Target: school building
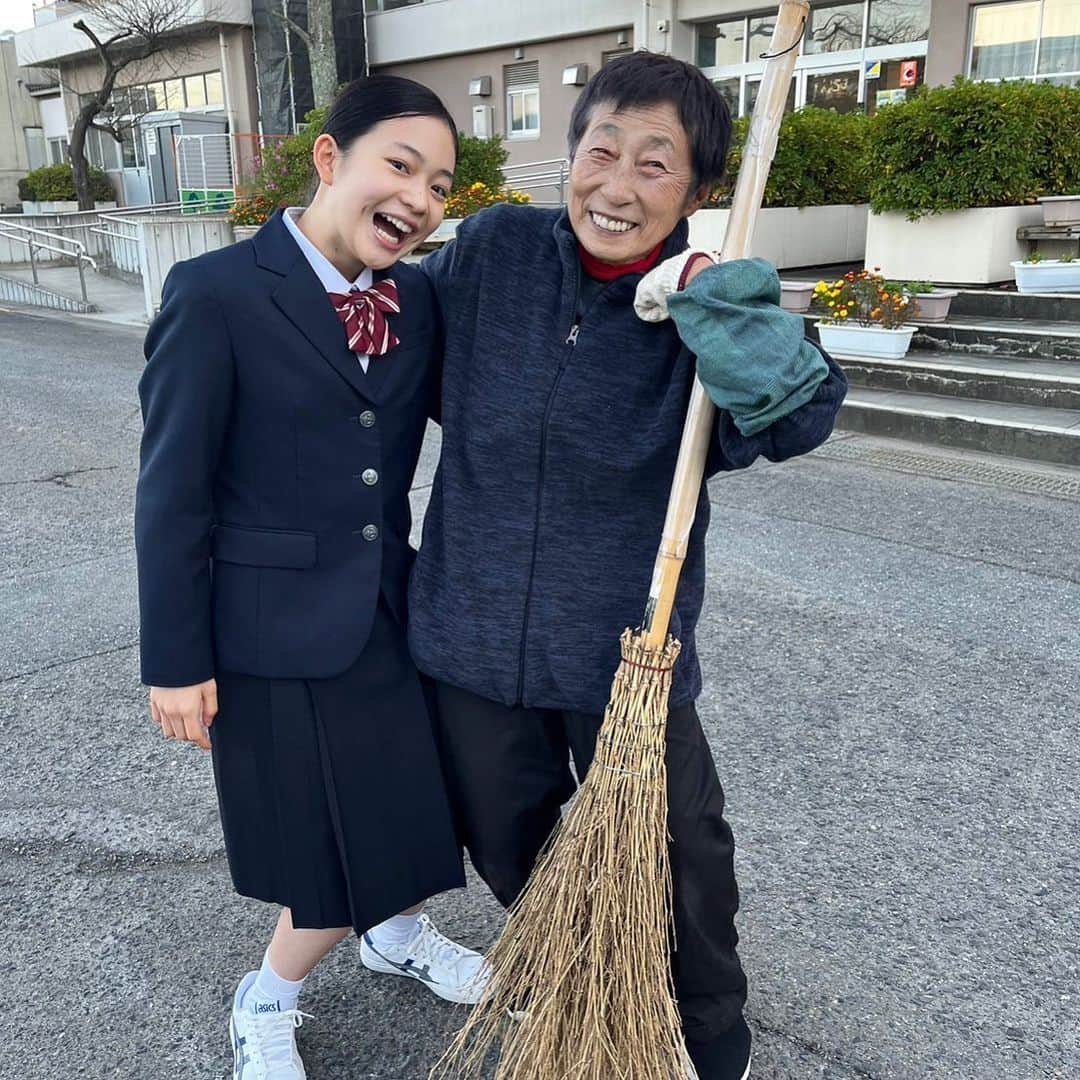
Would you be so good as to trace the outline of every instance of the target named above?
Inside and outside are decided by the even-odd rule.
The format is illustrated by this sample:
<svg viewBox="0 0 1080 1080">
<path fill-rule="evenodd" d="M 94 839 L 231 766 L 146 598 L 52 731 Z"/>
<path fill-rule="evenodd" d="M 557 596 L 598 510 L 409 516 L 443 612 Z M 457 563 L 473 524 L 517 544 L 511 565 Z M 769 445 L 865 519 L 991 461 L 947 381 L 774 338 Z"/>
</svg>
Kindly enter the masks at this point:
<svg viewBox="0 0 1080 1080">
<path fill-rule="evenodd" d="M 589 76 L 614 58 L 640 48 L 669 53 L 699 65 L 717 83 L 736 115 L 751 112 L 763 72 L 776 10 L 742 0 L 365 0 L 333 0 L 338 74 L 343 82 L 366 69 L 407 75 L 428 84 L 445 99 L 462 131 L 505 138 L 515 167 L 562 158 L 572 103 Z M 89 158 L 110 173 L 122 204 L 175 201 L 178 191 L 177 168 L 204 172 L 207 188 L 235 180 L 242 141 L 295 130 L 312 102 L 305 47 L 288 22 L 306 19 L 305 0 L 190 0 L 166 50 L 125 72 L 110 108 L 115 116 L 129 119 L 121 143 L 95 131 L 89 139 Z M 955 76 L 1080 82 L 1080 0 L 825 0 L 813 4 L 801 39 L 788 108 L 813 105 L 840 110 L 874 109 L 906 96 L 915 85 L 949 83 Z M 8 109 L 22 130 L 12 133 L 18 145 L 12 167 L 61 160 L 80 99 L 99 79 L 98 63 L 88 39 L 72 25 L 86 10 L 68 0 L 47 0 L 35 10 L 36 26 L 13 37 L 20 77 L 0 80 L 8 95 L 37 95 L 36 108 Z M 229 152 L 211 152 L 216 141 L 228 140 Z"/>
<path fill-rule="evenodd" d="M 462 130 L 505 137 L 513 165 L 564 156 L 565 136 L 574 99 L 587 78 L 611 59 L 639 47 L 667 53 L 698 64 L 721 89 L 735 115 L 747 114 L 753 108 L 773 30 L 776 7 L 735 0 L 373 0 L 367 19 L 370 68 L 407 75 L 431 86 L 446 100 Z M 1013 0 L 973 3 L 962 0 L 833 0 L 813 4 L 801 42 L 787 107 L 818 106 L 844 111 L 864 109 L 872 113 L 881 103 L 901 99 L 915 86 L 946 84 L 959 74 L 979 79 L 1043 79 L 1069 83 L 1080 81 L 1080 0 Z"/>
</svg>

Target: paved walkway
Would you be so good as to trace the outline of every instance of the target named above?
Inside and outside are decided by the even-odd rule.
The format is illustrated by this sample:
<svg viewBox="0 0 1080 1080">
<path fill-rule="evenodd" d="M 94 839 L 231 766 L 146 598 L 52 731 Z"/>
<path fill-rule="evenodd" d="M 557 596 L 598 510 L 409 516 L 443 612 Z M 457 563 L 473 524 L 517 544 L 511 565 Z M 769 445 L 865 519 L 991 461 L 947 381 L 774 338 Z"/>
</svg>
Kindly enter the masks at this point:
<svg viewBox="0 0 1080 1080">
<path fill-rule="evenodd" d="M 85 273 L 87 300 L 98 308 L 97 312 L 69 317 L 94 321 L 146 327 L 147 323 L 143 287 L 86 268 Z M 81 299 L 78 269 L 70 265 L 38 268 L 38 283 L 41 287 L 74 299 Z M 0 266 L 0 274 L 33 283 L 33 275 L 30 266 Z"/>
<path fill-rule="evenodd" d="M 754 1080 L 1070 1080 L 1080 1076 L 1080 859 L 1080 620 L 1080 472 L 846 436 L 804 459 L 716 477 L 710 485 L 709 580 L 698 642 L 706 680 L 699 711 L 727 792 L 743 898 L 739 925 L 750 986 L 748 1017 L 756 1038 Z M 164 742 L 149 722 L 138 670 L 131 508 L 140 428 L 135 385 L 142 369 L 141 331 L 68 318 L 0 312 L 0 880 L 0 962 L 5 996 L 0 1078 L 221 1080 L 230 1074 L 225 1019 L 234 981 L 259 961 L 272 916 L 263 906 L 236 898 L 229 885 L 208 759 L 196 751 Z M 344 943 L 312 977 L 302 1006 L 314 1015 L 298 1035 L 311 1080 L 422 1080 L 463 1013 L 413 983 L 363 971 L 355 942 Z M 431 910 L 447 933 L 482 948 L 497 934 L 502 914 L 474 877 L 470 889 L 439 896 Z M 439 445 L 430 439 L 413 492 L 418 513 L 427 500 Z"/>
</svg>

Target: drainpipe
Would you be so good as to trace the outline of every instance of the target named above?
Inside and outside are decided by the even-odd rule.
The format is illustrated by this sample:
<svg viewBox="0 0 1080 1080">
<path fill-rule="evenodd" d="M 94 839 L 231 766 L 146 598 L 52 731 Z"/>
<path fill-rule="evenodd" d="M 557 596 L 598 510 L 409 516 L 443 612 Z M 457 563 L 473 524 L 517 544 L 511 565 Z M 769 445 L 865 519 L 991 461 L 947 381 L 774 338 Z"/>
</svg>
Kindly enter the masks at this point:
<svg viewBox="0 0 1080 1080">
<path fill-rule="evenodd" d="M 222 87 L 227 124 L 227 134 L 230 162 L 230 171 L 233 189 L 235 194 L 238 180 L 236 145 L 237 140 L 236 121 L 231 102 L 230 83 L 231 70 L 228 60 L 228 52 L 225 40 L 224 28 L 219 26 L 219 43 Z"/>
</svg>

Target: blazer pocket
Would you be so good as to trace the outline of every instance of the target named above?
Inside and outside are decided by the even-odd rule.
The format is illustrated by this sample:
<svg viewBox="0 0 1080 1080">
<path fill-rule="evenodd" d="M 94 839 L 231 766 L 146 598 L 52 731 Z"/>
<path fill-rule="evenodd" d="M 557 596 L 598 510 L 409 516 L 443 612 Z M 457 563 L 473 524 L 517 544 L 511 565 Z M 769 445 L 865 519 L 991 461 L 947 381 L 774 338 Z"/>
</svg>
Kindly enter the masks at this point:
<svg viewBox="0 0 1080 1080">
<path fill-rule="evenodd" d="M 212 558 L 216 561 L 250 566 L 299 570 L 313 568 L 317 562 L 317 538 L 315 533 L 298 531 L 271 530 L 218 524 L 212 531 Z"/>
</svg>

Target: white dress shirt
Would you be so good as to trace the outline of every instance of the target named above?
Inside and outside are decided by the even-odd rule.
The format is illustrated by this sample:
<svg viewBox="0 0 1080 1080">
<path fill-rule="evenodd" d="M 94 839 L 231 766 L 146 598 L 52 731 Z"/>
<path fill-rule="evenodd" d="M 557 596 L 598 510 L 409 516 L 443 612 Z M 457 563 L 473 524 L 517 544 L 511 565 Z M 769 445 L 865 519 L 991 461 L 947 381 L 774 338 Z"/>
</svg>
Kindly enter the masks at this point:
<svg viewBox="0 0 1080 1080">
<path fill-rule="evenodd" d="M 346 294 L 354 289 L 365 291 L 373 285 L 373 275 L 370 269 L 365 268 L 353 282 L 349 282 L 340 272 L 304 234 L 297 224 L 297 220 L 305 210 L 301 207 L 289 207 L 283 214 L 284 224 L 300 248 L 327 293 L 337 293 Z M 368 372 L 369 356 L 357 354 L 363 371 Z"/>
</svg>

